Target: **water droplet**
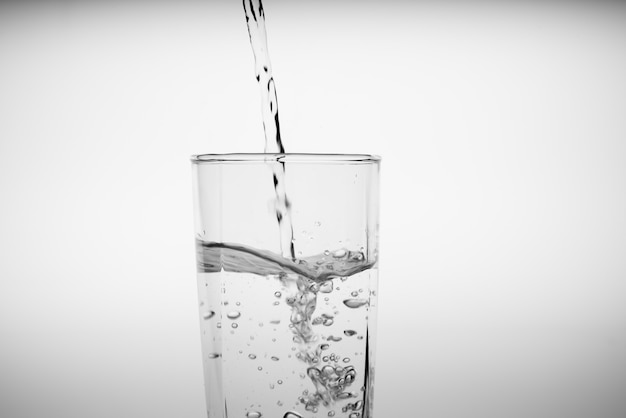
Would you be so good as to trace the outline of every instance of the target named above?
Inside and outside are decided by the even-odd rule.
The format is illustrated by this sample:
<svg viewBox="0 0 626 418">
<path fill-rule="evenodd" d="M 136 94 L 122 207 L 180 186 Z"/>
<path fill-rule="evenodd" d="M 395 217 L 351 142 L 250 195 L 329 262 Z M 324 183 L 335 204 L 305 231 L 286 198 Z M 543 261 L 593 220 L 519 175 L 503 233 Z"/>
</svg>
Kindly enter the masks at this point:
<svg viewBox="0 0 626 418">
<path fill-rule="evenodd" d="M 342 340 L 342 338 L 340 337 L 335 337 L 331 335 L 332 336 L 327 337 L 327 341 L 332 341 L 337 342 Z"/>
<path fill-rule="evenodd" d="M 262 416 L 263 415 L 259 412 L 253 411 L 249 412 L 246 415 L 247 418 L 261 418 Z"/>
<path fill-rule="evenodd" d="M 274 294 L 275 297 L 281 297 L 282 295 L 282 293 L 280 291 L 276 291 Z"/>
<path fill-rule="evenodd" d="M 257 370 L 258 369 L 260 371 L 264 370 L 263 369 L 262 366 L 258 366 Z"/>
<path fill-rule="evenodd" d="M 344 364 L 345 363 L 346 363 L 350 362 L 350 358 L 346 357 L 343 359 Z"/>
<path fill-rule="evenodd" d="M 273 356 L 272 355 L 271 360 L 275 361 L 279 361 L 279 358 L 275 356 Z"/>
<path fill-rule="evenodd" d="M 329 411 L 328 414 L 329 417 L 333 417 L 335 414 L 335 412 L 333 411 Z"/>
<path fill-rule="evenodd" d="M 221 357 L 219 353 L 210 353 L 208 356 L 209 359 L 213 359 Z"/>
<path fill-rule="evenodd" d="M 327 350 L 329 348 L 329 344 L 321 344 L 320 347 L 321 350 Z"/>
<path fill-rule="evenodd" d="M 361 307 L 368 304 L 368 300 L 366 299 L 352 298 L 354 299 L 347 299 L 343 301 L 344 305 L 345 305 L 350 308 L 354 308 L 353 309 Z"/>
<path fill-rule="evenodd" d="M 324 255 L 328 256 L 329 254 L 330 256 L 330 251 L 329 250 L 325 250 L 324 253 Z"/>
<path fill-rule="evenodd" d="M 324 326 L 331 326 L 334 322 L 335 321 L 331 318 L 326 318 L 323 323 Z"/>
<path fill-rule="evenodd" d="M 357 291 L 353 291 L 352 293 L 351 291 L 351 296 L 356 297 L 358 296 L 358 292 Z"/>
<path fill-rule="evenodd" d="M 213 311 L 210 311 L 203 313 L 203 319 L 206 320 L 211 319 L 215 314 L 215 312 Z"/>
<path fill-rule="evenodd" d="M 238 328 L 238 324 L 235 322 L 236 323 L 232 323 L 231 327 L 235 329 Z"/>
<path fill-rule="evenodd" d="M 299 414 L 295 412 L 288 412 L 282 417 L 285 418 L 303 418 L 302 415 Z"/>
<path fill-rule="evenodd" d="M 281 303 L 278 301 L 276 301 L 272 304 L 275 306 L 279 305 Z"/>
<path fill-rule="evenodd" d="M 216 326 L 218 329 L 221 328 L 221 322 L 218 322 L 216 325 Z"/>
<path fill-rule="evenodd" d="M 354 412 L 349 415 L 349 418 L 358 418 L 360 417 L 360 413 L 358 412 Z"/>
<path fill-rule="evenodd" d="M 283 382 L 282 380 L 278 380 L 277 382 L 280 386 L 281 384 L 282 386 Z"/>
<path fill-rule="evenodd" d="M 258 357 L 254 354 L 249 354 L 248 358 L 249 356 L 249 358 L 254 360 L 255 359 Z"/>
<path fill-rule="evenodd" d="M 344 330 L 344 335 L 345 335 L 349 337 L 355 335 L 357 332 L 353 330 Z"/>
<path fill-rule="evenodd" d="M 339 250 L 338 250 L 333 253 L 333 257 L 338 259 L 341 258 L 345 257 L 347 253 L 345 249 L 341 249 Z"/>
<path fill-rule="evenodd" d="M 227 316 L 230 319 L 234 319 L 232 320 L 239 318 L 241 315 L 242 314 L 238 311 L 232 311 L 228 313 Z"/>
</svg>

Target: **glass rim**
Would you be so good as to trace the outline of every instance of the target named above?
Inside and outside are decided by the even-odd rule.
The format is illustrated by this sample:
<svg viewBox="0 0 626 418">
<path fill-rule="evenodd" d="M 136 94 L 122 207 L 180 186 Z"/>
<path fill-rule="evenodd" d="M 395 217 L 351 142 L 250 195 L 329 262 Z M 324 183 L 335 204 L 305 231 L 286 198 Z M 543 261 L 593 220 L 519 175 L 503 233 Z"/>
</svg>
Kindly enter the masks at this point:
<svg viewBox="0 0 626 418">
<path fill-rule="evenodd" d="M 211 163 L 260 163 L 277 162 L 294 163 L 357 164 L 378 163 L 381 161 L 381 157 L 377 155 L 363 154 L 315 153 L 226 153 L 222 154 L 197 154 L 190 157 L 192 163 L 196 164 Z"/>
</svg>

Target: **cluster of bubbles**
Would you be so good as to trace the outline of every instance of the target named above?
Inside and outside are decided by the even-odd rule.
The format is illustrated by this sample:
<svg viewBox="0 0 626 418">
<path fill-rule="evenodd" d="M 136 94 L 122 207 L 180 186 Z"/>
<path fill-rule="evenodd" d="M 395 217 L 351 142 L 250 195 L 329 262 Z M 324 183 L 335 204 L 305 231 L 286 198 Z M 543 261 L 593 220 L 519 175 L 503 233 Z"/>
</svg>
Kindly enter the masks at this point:
<svg viewBox="0 0 626 418">
<path fill-rule="evenodd" d="M 356 380 L 356 371 L 352 365 L 344 367 L 338 366 L 326 365 L 320 368 L 310 366 L 307 370 L 307 374 L 315 386 L 315 392 L 310 394 L 306 389 L 298 400 L 304 405 L 307 411 L 317 412 L 320 403 L 326 406 L 330 406 L 337 400 L 347 399 L 358 396 L 357 394 L 345 390 Z"/>
<path fill-rule="evenodd" d="M 323 351 L 328 350 L 331 342 L 340 342 L 343 337 L 330 335 L 325 338 L 328 343 L 318 344 L 319 337 L 313 330 L 313 326 L 331 327 L 335 322 L 335 316 L 325 312 L 313 318 L 316 307 L 318 293 L 328 294 L 336 290 L 332 280 L 317 281 L 297 274 L 296 281 L 296 292 L 284 299 L 292 310 L 289 326 L 294 334 L 293 341 L 300 346 L 296 357 L 309 365 L 306 374 L 315 387 L 313 391 L 304 390 L 298 401 L 304 405 L 305 410 L 317 413 L 320 406 L 329 407 L 337 401 L 358 397 L 358 392 L 350 392 L 349 388 L 356 379 L 357 373 L 355 368 L 349 364 L 349 357 L 343 358 L 343 365 L 338 365 L 342 358 L 335 353 L 324 355 Z M 334 252 L 325 251 L 323 256 L 316 260 L 300 260 L 300 264 L 304 264 L 319 272 L 326 271 L 341 270 L 351 263 L 363 261 L 364 253 L 342 249 Z M 368 305 L 368 299 L 359 298 L 358 292 L 352 292 L 351 297 L 342 302 L 347 308 L 355 309 Z M 350 418 L 359 418 L 364 401 L 346 404 L 341 410 L 345 413 L 350 413 Z M 356 331 L 347 329 L 342 333 L 348 338 L 357 335 Z M 290 412 L 284 418 L 295 418 L 301 416 Z M 328 414 L 331 418 L 336 413 L 331 410 Z"/>
</svg>

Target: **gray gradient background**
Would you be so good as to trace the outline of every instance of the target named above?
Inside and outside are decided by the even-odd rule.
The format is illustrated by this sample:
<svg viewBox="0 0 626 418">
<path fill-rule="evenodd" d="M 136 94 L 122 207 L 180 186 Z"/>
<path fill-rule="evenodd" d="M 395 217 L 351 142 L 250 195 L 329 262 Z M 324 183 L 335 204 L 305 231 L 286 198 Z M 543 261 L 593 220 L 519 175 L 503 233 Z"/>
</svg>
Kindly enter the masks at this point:
<svg viewBox="0 0 626 418">
<path fill-rule="evenodd" d="M 471 418 L 625 418 L 626 409 L 626 7 L 616 2 L 445 2 L 265 0 L 270 46 L 278 91 L 284 139 L 290 152 L 365 152 L 382 154 L 382 249 L 376 407 L 376 417 Z M 195 282 L 189 154 L 201 152 L 261 151 L 262 141 L 259 100 L 240 1 L 200 2 L 1 2 L 0 11 L 0 418 L 64 418 L 203 418 L 204 409 Z"/>
</svg>

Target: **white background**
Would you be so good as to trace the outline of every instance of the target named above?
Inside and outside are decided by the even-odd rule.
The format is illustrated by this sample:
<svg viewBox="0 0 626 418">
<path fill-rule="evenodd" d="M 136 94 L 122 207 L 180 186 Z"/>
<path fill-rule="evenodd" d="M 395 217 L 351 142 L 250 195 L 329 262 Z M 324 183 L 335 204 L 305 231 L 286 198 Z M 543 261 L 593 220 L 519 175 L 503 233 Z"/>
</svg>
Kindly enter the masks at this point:
<svg viewBox="0 0 626 418">
<path fill-rule="evenodd" d="M 329 2 L 265 0 L 268 32 L 286 150 L 293 152 L 353 152 L 382 154 L 381 268 L 376 407 L 377 417 L 476 418 L 624 418 L 626 407 L 626 7 L 611 2 Z M 240 1 L 199 2 L 0 2 L 0 416 L 4 418 L 205 417 L 196 299 L 189 154 L 212 152 L 262 152 L 263 143 L 260 106 L 249 43 Z"/>
</svg>

